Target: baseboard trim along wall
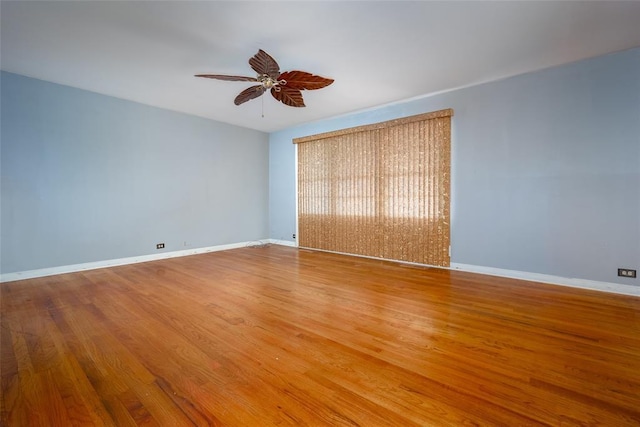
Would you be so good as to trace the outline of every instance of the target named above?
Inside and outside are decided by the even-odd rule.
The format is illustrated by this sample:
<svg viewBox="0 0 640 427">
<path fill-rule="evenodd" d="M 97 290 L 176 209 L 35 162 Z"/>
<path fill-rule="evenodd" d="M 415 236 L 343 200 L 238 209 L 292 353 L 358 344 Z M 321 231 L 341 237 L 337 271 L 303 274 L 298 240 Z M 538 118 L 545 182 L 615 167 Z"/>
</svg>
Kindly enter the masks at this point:
<svg viewBox="0 0 640 427">
<path fill-rule="evenodd" d="M 8 282 L 28 279 L 68 273 L 132 264 L 159 260 L 177 257 L 187 256 L 252 246 L 257 246 L 272 243 L 271 239 L 262 239 L 264 240 L 250 241 L 185 250 L 159 253 L 155 254 L 101 261 L 70 265 L 4 274 L 0 275 L 0 282 Z"/>
<path fill-rule="evenodd" d="M 640 297 L 640 286 L 628 285 L 608 282 L 594 281 L 585 279 L 571 278 L 542 274 L 480 266 L 456 263 L 451 263 L 450 269 L 462 271 L 516 279 L 535 282 L 558 285 L 621 294 Z"/>
<path fill-rule="evenodd" d="M 392 260 L 392 262 L 423 267 L 439 268 L 495 276 L 548 284 L 600 291 L 640 297 L 640 286 L 629 285 L 572 278 L 511 270 L 488 267 L 457 263 L 451 263 L 449 267 L 434 266 L 409 262 Z M 351 254 L 347 253 L 301 247 L 301 249 L 334 253 L 364 258 L 384 260 L 385 259 L 375 257 Z M 288 246 L 299 247 L 295 242 L 283 241 Z M 280 244 L 277 240 L 271 243 Z"/>
<path fill-rule="evenodd" d="M 269 239 L 269 243 L 274 244 L 285 246 L 293 247 L 297 247 L 298 246 L 296 242 L 289 241 L 283 240 L 273 239 Z"/>
<path fill-rule="evenodd" d="M 298 247 L 296 242 L 274 239 L 262 239 L 264 240 L 251 241 L 179 251 L 93 262 L 4 274 L 0 275 L 0 282 L 8 282 L 48 276 L 89 270 L 138 263 L 226 250 L 252 246 L 258 246 L 268 244 L 274 244 L 291 247 Z M 451 263 L 450 270 L 454 270 L 495 276 L 549 284 L 580 288 L 640 297 L 640 286 L 629 285 L 580 279 L 503 269 L 457 263 Z M 405 263 L 412 265 L 418 265 L 414 263 Z"/>
</svg>

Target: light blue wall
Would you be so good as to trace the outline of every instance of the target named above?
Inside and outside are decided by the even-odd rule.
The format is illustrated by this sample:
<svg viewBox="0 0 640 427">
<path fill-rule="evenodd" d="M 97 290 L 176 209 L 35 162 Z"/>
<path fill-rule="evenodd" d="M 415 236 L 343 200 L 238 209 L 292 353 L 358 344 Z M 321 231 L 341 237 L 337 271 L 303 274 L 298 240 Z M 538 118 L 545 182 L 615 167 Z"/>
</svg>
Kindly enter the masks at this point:
<svg viewBox="0 0 640 427">
<path fill-rule="evenodd" d="M 8 273 L 158 253 L 155 244 L 164 241 L 167 252 L 268 238 L 268 134 L 3 72 L 1 76 L 1 273 Z"/>
<path fill-rule="evenodd" d="M 166 242 L 166 252 L 267 238 L 290 240 L 295 230 L 295 153 L 292 138 L 447 108 L 454 108 L 452 150 L 452 262 L 521 271 L 628 284 L 635 281 L 616 277 L 617 267 L 640 268 L 640 48 L 585 61 L 361 113 L 284 130 L 271 135 L 2 72 L 1 79 L 1 126 L 0 273 L 7 273 L 157 253 L 155 243 Z"/>
<path fill-rule="evenodd" d="M 638 284 L 637 279 L 617 278 L 617 267 L 640 268 L 640 48 L 597 58 L 348 116 L 280 131 L 270 135 L 270 236 L 290 241 L 296 225 L 295 188 L 295 153 L 292 138 L 448 108 L 454 108 L 452 123 L 452 262 L 457 263 L 625 284 Z"/>
</svg>

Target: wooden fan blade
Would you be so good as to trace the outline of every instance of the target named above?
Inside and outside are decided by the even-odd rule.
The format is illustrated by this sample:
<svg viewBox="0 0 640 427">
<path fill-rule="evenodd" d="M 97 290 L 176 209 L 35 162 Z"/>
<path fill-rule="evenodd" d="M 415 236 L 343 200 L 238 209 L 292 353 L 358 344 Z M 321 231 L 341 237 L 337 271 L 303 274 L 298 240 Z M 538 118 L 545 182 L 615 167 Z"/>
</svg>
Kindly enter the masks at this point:
<svg viewBox="0 0 640 427">
<path fill-rule="evenodd" d="M 260 75 L 266 75 L 270 77 L 275 80 L 277 79 L 280 73 L 278 63 L 269 55 L 261 49 L 260 49 L 256 55 L 249 59 L 249 63 L 253 70 Z"/>
<path fill-rule="evenodd" d="M 309 90 L 313 90 L 323 88 L 333 83 L 334 80 L 311 74 L 303 71 L 294 70 L 282 73 L 278 78 L 278 80 L 285 80 L 287 85 L 283 85 L 290 89 L 295 89 L 300 90 L 304 89 Z"/>
<path fill-rule="evenodd" d="M 279 86 L 280 91 L 275 88 L 271 88 L 271 93 L 275 99 L 289 106 L 296 107 L 305 107 L 301 91 L 296 89 L 291 89 L 285 86 Z"/>
<path fill-rule="evenodd" d="M 257 78 L 253 77 L 240 76 L 228 75 L 206 74 L 199 74 L 194 77 L 198 77 L 214 79 L 229 81 L 250 81 L 254 82 L 258 81 Z"/>
<path fill-rule="evenodd" d="M 256 98 L 260 96 L 264 93 L 266 89 L 261 85 L 255 85 L 257 86 L 252 86 L 248 88 L 243 91 L 236 97 L 234 101 L 235 105 L 239 105 L 252 99 Z"/>
</svg>

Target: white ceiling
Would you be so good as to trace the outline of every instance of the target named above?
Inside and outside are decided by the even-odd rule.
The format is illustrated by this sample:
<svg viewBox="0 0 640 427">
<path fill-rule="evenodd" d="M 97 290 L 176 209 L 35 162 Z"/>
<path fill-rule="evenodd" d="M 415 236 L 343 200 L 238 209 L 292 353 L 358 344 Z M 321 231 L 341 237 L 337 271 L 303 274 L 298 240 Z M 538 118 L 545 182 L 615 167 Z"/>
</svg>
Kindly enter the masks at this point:
<svg viewBox="0 0 640 427">
<path fill-rule="evenodd" d="M 625 49 L 640 46 L 640 1 L 571 2 L 565 1 L 502 2 L 350 1 L 297 2 L 93 1 L 2 1 L 0 5 L 1 23 L 1 68 L 10 72 L 268 132 L 446 90 L 471 85 Z M 281 71 L 299 69 L 335 79 L 335 84 L 317 91 L 304 91 L 306 108 L 290 108 L 274 100 L 269 94 L 236 107 L 232 102 L 236 95 L 251 83 L 219 81 L 192 77 L 198 73 L 254 75 L 247 62 L 261 47 L 280 63 Z"/>
</svg>

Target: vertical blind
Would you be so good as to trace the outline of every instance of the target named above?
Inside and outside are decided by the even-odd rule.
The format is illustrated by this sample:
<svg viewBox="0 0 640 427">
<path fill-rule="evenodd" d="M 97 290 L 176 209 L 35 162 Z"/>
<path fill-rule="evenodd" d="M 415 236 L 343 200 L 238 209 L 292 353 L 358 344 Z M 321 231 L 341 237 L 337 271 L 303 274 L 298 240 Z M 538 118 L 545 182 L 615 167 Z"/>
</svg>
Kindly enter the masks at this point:
<svg viewBox="0 0 640 427">
<path fill-rule="evenodd" d="M 300 246 L 310 248 L 449 267 L 450 214 L 450 121 L 453 111 L 449 109 L 366 126 L 295 139 L 298 149 L 298 240 Z"/>
</svg>

